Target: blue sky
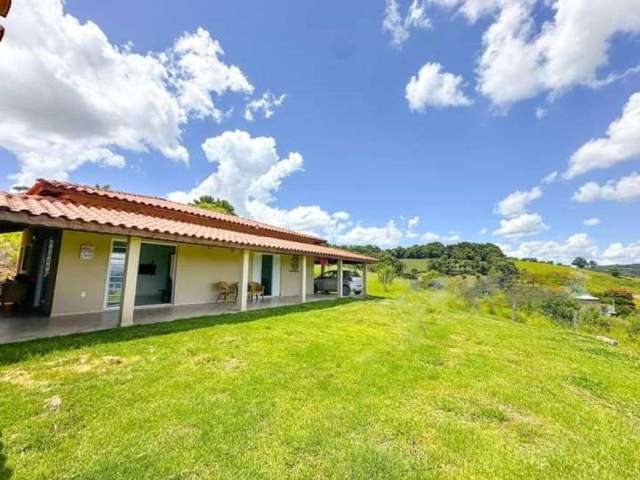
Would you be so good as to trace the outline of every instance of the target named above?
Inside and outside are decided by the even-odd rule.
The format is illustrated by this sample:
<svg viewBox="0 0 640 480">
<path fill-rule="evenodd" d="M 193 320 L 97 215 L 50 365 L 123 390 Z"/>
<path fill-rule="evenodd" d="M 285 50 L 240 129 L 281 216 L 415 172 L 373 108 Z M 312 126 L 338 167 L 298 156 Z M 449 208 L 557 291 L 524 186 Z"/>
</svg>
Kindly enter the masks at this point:
<svg viewBox="0 0 640 480">
<path fill-rule="evenodd" d="M 6 112 L 0 143 L 0 187 L 5 190 L 39 176 L 66 178 L 74 182 L 110 184 L 116 189 L 165 196 L 185 201 L 202 192 L 229 198 L 246 215 L 323 235 L 338 243 L 414 244 L 436 239 L 497 242 L 511 254 L 566 260 L 579 253 L 606 263 L 640 261 L 640 229 L 638 225 L 640 129 L 640 70 L 640 8 L 634 0 L 537 2 L 533 0 L 331 1 L 273 2 L 245 1 L 224 2 L 190 1 L 187 6 L 157 0 L 121 1 L 67 0 L 64 21 L 59 0 L 17 2 L 5 24 L 8 33 L 0 46 L 0 73 L 10 80 L 0 86 L 0 109 Z M 248 122 L 244 113 L 248 103 L 268 93 L 281 104 L 272 106 L 270 118 L 259 108 Z M 170 79 L 157 79 L 149 86 L 137 58 L 169 72 Z M 203 109 L 201 97 L 186 96 L 195 84 L 213 104 Z M 45 22 L 41 33 L 34 35 L 29 25 Z M 618 133 L 608 136 L 607 128 L 618 119 Z M 225 53 L 212 54 L 211 45 L 217 41 Z M 542 183 L 541 178 L 558 171 L 554 182 Z M 180 59 L 198 59 L 187 71 Z M 413 101 L 406 94 L 414 76 Z M 578 173 L 567 174 L 572 157 Z M 207 76 L 226 74 L 224 82 Z M 583 224 L 596 217 L 598 225 Z"/>
</svg>

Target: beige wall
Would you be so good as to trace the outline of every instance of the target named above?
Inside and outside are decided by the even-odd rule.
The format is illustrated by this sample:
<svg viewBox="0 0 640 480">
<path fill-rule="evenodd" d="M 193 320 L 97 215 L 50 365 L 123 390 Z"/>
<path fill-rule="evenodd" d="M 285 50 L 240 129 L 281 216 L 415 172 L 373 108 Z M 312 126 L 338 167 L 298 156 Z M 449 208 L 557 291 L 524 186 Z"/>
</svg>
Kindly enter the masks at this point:
<svg viewBox="0 0 640 480">
<path fill-rule="evenodd" d="M 284 296 L 300 295 L 301 275 L 301 267 L 298 272 L 291 272 L 291 266 L 292 256 L 283 254 L 282 259 L 281 286 L 281 295 Z M 307 263 L 307 294 L 313 294 L 314 264 L 314 257 L 306 257 Z"/>
<path fill-rule="evenodd" d="M 104 307 L 104 299 L 112 236 L 70 231 L 64 231 L 63 235 L 52 311 L 52 315 L 76 314 L 103 311 Z M 219 281 L 239 282 L 242 254 L 241 249 L 220 248 L 181 244 L 177 249 L 174 303 L 178 305 L 210 302 L 216 299 L 217 293 L 214 289 L 214 284 Z M 281 296 L 300 295 L 300 272 L 291 272 L 291 255 L 282 255 L 281 272 Z M 307 293 L 312 294 L 314 273 L 313 257 L 307 257 Z M 95 247 L 95 257 L 90 260 L 80 260 L 80 249 L 82 244 L 88 244 Z"/>
<path fill-rule="evenodd" d="M 111 244 L 111 237 L 107 235 L 94 234 L 70 231 L 63 231 L 62 241 L 52 309 L 52 315 L 57 315 L 103 311 L 106 281 Z M 95 257 L 90 260 L 80 260 L 80 249 L 82 244 L 88 244 L 95 247 Z"/>
<path fill-rule="evenodd" d="M 174 301 L 175 305 L 210 302 L 216 299 L 217 293 L 214 289 L 214 284 L 219 281 L 238 282 L 240 277 L 242 253 L 240 249 L 228 249 L 211 247 L 187 245 L 178 245 L 176 264 L 176 280 Z"/>
</svg>

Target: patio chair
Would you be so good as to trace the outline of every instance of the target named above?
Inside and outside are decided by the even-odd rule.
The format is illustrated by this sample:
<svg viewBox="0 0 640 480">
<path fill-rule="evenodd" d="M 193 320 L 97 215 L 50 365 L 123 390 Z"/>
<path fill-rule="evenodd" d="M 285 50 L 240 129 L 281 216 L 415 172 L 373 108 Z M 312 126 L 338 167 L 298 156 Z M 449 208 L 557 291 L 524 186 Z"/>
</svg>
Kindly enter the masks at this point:
<svg viewBox="0 0 640 480">
<path fill-rule="evenodd" d="M 221 303 L 226 303 L 231 300 L 231 298 L 233 295 L 233 287 L 229 283 L 222 281 L 218 281 L 220 282 L 215 283 L 214 287 L 218 293 L 217 297 L 216 302 Z M 237 292 L 236 295 L 237 298 Z"/>
<path fill-rule="evenodd" d="M 264 286 L 261 284 L 257 282 L 249 282 L 248 287 L 248 296 L 250 300 L 256 299 L 256 301 L 264 297 Z"/>
</svg>

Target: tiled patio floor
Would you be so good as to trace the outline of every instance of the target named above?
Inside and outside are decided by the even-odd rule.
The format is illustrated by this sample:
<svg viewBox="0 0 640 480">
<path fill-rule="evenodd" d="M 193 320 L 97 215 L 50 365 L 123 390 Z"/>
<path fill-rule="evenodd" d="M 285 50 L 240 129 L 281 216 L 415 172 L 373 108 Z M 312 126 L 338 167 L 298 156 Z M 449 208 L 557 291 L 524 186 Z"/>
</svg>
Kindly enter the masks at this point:
<svg viewBox="0 0 640 480">
<path fill-rule="evenodd" d="M 118 326 L 118 310 L 92 314 L 51 317 L 19 314 L 11 315 L 0 313 L 0 344 L 10 343 L 72 334 L 110 329 Z M 233 304 L 206 303 L 196 305 L 160 307 L 156 308 L 140 308 L 135 311 L 134 320 L 135 325 L 149 324 L 228 313 L 239 312 L 237 305 Z M 299 304 L 299 296 L 277 297 L 250 302 L 248 306 L 249 310 L 265 309 Z M 335 295 L 316 294 L 307 296 L 307 302 L 336 299 Z"/>
</svg>

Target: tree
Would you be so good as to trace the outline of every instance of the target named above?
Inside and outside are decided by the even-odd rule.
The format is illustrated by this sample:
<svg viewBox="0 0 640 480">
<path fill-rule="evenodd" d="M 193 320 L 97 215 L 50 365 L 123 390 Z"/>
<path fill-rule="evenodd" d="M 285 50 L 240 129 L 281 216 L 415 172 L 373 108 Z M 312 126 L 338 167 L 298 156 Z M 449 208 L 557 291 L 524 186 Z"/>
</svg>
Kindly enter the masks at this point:
<svg viewBox="0 0 640 480">
<path fill-rule="evenodd" d="M 6 234 L 0 235 L 0 280 L 14 276 L 17 273 L 16 270 L 20 249 L 22 238 L 22 233 L 10 233 Z"/>
<path fill-rule="evenodd" d="M 633 293 L 625 289 L 611 289 L 606 291 L 601 295 L 599 296 L 602 303 L 614 305 L 618 315 L 625 317 L 635 312 L 636 308 Z"/>
<path fill-rule="evenodd" d="M 571 264 L 576 267 L 582 269 L 586 268 L 589 265 L 587 260 L 585 258 L 581 257 L 576 257 L 572 262 Z"/>
<path fill-rule="evenodd" d="M 591 269 L 595 269 L 598 265 L 597 261 L 591 260 L 589 262 L 589 268 Z"/>
<path fill-rule="evenodd" d="M 388 288 L 393 282 L 397 276 L 396 269 L 391 264 L 387 263 L 382 263 L 377 269 L 377 274 L 378 278 L 382 285 L 385 292 L 388 291 Z"/>
<path fill-rule="evenodd" d="M 609 268 L 608 271 L 612 276 L 618 278 L 622 276 L 622 270 L 617 266 L 613 266 Z"/>
<path fill-rule="evenodd" d="M 200 197 L 192 202 L 192 205 L 202 208 L 214 211 L 231 215 L 236 215 L 235 209 L 231 203 L 226 200 L 222 199 L 218 199 L 208 195 Z"/>
</svg>

